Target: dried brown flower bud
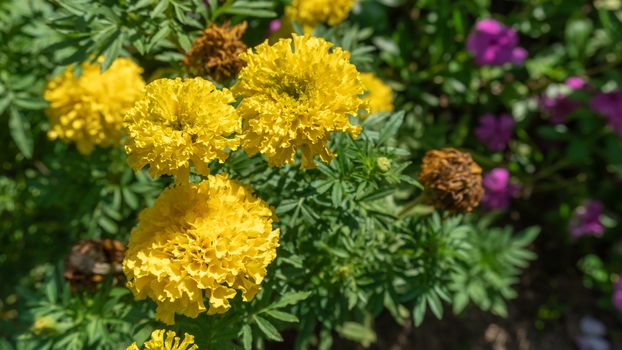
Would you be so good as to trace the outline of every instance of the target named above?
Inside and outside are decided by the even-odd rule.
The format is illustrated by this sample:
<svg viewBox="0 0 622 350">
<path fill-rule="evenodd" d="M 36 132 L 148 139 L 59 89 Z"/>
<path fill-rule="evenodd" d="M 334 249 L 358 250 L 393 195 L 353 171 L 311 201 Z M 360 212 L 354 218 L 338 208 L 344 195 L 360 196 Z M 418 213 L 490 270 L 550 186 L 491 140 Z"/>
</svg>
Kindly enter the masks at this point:
<svg viewBox="0 0 622 350">
<path fill-rule="evenodd" d="M 452 148 L 444 148 L 440 150 L 432 150 L 426 153 L 423 159 L 421 171 L 419 175 L 419 179 L 424 186 L 435 207 L 439 209 L 443 209 L 453 212 L 469 212 L 479 205 L 480 200 L 484 193 L 482 185 L 482 169 L 471 157 L 468 153 L 464 153 Z"/>
<path fill-rule="evenodd" d="M 233 27 L 228 22 L 219 27 L 213 23 L 193 42 L 192 46 L 186 53 L 182 63 L 190 69 L 192 73 L 203 76 L 209 76 L 218 81 L 224 81 L 236 76 L 245 63 L 238 56 L 247 50 L 247 46 L 240 40 L 247 27 L 247 23 L 243 22 Z"/>
<path fill-rule="evenodd" d="M 122 264 L 125 247 L 120 241 L 110 239 L 98 240 L 84 240 L 79 242 L 73 246 L 70 253 L 65 260 L 64 278 L 70 282 L 72 289 L 79 289 L 87 287 L 93 287 L 104 279 L 107 274 L 122 276 Z"/>
</svg>

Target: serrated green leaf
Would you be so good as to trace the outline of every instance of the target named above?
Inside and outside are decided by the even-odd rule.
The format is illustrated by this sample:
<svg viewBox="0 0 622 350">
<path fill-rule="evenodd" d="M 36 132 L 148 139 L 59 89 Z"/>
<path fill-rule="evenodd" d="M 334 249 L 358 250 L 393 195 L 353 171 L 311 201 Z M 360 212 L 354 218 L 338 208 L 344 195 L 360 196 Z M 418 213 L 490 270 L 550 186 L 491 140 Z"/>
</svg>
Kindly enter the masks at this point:
<svg viewBox="0 0 622 350">
<path fill-rule="evenodd" d="M 253 318 L 258 327 L 264 335 L 270 339 L 276 341 L 283 341 L 282 337 L 276 328 L 267 320 L 257 315 L 254 315 Z"/>
<path fill-rule="evenodd" d="M 358 323 L 352 322 L 345 322 L 343 326 L 338 329 L 339 333 L 345 338 L 361 343 L 365 347 L 376 341 L 376 335 L 374 331 L 370 328 Z"/>
<path fill-rule="evenodd" d="M 284 322 L 295 323 L 299 322 L 298 318 L 294 315 L 282 311 L 276 310 L 267 310 L 263 312 L 263 313 L 271 317 Z"/>
<path fill-rule="evenodd" d="M 404 119 L 404 112 L 400 111 L 392 115 L 384 126 L 380 132 L 377 144 L 384 144 L 387 140 L 395 135 L 399 129 Z"/>
<path fill-rule="evenodd" d="M 31 158 L 33 153 L 33 146 L 34 146 L 30 129 L 30 125 L 25 119 L 19 110 L 15 108 L 10 108 L 9 124 L 9 128 L 11 136 L 23 156 L 27 158 Z"/>
<path fill-rule="evenodd" d="M 242 345 L 243 343 L 244 350 L 251 350 L 252 348 L 252 330 L 250 326 L 251 325 L 245 324 L 242 328 Z"/>
<path fill-rule="evenodd" d="M 293 305 L 307 298 L 311 295 L 311 292 L 292 292 L 285 294 L 276 302 L 272 304 L 267 308 L 271 309 L 278 309 L 288 305 Z"/>
</svg>

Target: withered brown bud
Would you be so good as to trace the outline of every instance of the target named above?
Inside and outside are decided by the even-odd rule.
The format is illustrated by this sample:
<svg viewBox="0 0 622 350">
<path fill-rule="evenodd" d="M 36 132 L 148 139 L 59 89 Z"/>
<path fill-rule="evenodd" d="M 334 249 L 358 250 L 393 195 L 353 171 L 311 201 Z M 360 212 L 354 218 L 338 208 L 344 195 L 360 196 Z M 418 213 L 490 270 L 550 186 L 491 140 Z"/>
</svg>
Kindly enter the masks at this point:
<svg viewBox="0 0 622 350">
<path fill-rule="evenodd" d="M 421 171 L 419 175 L 419 179 L 424 186 L 429 197 L 436 208 L 443 209 L 456 213 L 463 212 L 469 212 L 478 206 L 484 192 L 482 185 L 482 169 L 471 157 L 468 153 L 464 153 L 452 148 L 445 148 L 438 150 L 432 150 L 426 153 L 423 159 Z"/>
<path fill-rule="evenodd" d="M 80 241 L 72 247 L 70 254 L 65 258 L 64 278 L 69 281 L 73 290 L 85 288 L 91 288 L 95 286 L 104 279 L 106 275 L 113 275 L 119 279 L 122 275 L 122 264 L 125 247 L 120 241 L 109 239 L 97 240 L 93 239 Z"/>
<path fill-rule="evenodd" d="M 243 22 L 233 27 L 228 22 L 219 27 L 213 23 L 206 29 L 202 33 L 193 43 L 191 48 L 187 51 L 182 62 L 183 65 L 188 67 L 192 73 L 202 76 L 209 76 L 218 81 L 224 81 L 236 76 L 245 63 L 238 56 L 247 50 L 247 46 L 240 40 L 247 27 L 247 23 Z"/>
</svg>

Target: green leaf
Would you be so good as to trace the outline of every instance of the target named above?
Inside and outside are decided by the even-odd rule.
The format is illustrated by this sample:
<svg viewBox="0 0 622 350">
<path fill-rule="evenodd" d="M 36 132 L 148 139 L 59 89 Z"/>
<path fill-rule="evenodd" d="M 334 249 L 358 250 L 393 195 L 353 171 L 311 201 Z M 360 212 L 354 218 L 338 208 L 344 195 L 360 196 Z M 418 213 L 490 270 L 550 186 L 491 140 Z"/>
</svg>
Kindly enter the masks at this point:
<svg viewBox="0 0 622 350">
<path fill-rule="evenodd" d="M 438 319 L 442 319 L 443 311 L 443 307 L 441 302 L 438 296 L 435 292 L 431 291 L 426 295 L 426 298 L 429 306 L 433 313 Z"/>
<path fill-rule="evenodd" d="M 155 34 L 154 35 L 149 42 L 149 43 L 146 48 L 146 51 L 149 52 L 163 39 L 170 33 L 170 28 L 168 24 L 168 22 L 164 22 L 160 25 L 162 26 L 160 30 Z"/>
<path fill-rule="evenodd" d="M 288 305 L 293 305 L 307 298 L 311 295 L 311 292 L 291 292 L 284 295 L 276 302 L 269 306 L 270 309 L 278 309 Z"/>
<path fill-rule="evenodd" d="M 101 216 L 98 221 L 98 224 L 107 232 L 111 234 L 113 234 L 117 233 L 118 229 L 117 225 L 114 221 L 109 218 L 105 216 Z"/>
<path fill-rule="evenodd" d="M 252 331 L 251 326 L 247 324 L 242 327 L 242 341 L 244 349 L 245 350 L 251 350 L 252 348 Z"/>
<path fill-rule="evenodd" d="M 345 322 L 343 326 L 338 329 L 339 333 L 345 338 L 361 343 L 365 347 L 376 341 L 376 335 L 374 331 L 370 328 L 358 323 L 352 322 Z"/>
<path fill-rule="evenodd" d="M 267 311 L 262 312 L 271 317 L 284 322 L 295 323 L 299 322 L 298 318 L 295 315 L 277 310 L 265 310 Z"/>
<path fill-rule="evenodd" d="M 169 0 L 159 0 L 158 3 L 151 13 L 149 17 L 154 18 L 160 16 L 169 6 Z"/>
<path fill-rule="evenodd" d="M 424 320 L 426 308 L 426 303 L 425 298 L 421 297 L 417 299 L 415 306 L 413 310 L 413 322 L 415 326 L 416 327 L 420 326 Z"/>
<path fill-rule="evenodd" d="M 19 98 L 15 100 L 15 105 L 22 108 L 32 110 L 40 110 L 46 108 L 48 105 L 48 103 L 42 99 L 38 98 L 31 98 L 25 97 L 23 98 Z M 0 106 L 0 108 L 0 114 L 2 111 Z"/>
<path fill-rule="evenodd" d="M 265 335 L 270 339 L 276 341 L 283 341 L 282 337 L 278 331 L 270 322 L 263 318 L 257 315 L 254 315 L 253 318 L 258 327 L 262 332 Z"/>
<path fill-rule="evenodd" d="M 33 142 L 29 123 L 25 121 L 23 116 L 20 111 L 14 108 L 10 109 L 9 125 L 10 133 L 13 139 L 21 153 L 24 157 L 28 158 L 32 158 L 33 148 Z"/>
<path fill-rule="evenodd" d="M 116 38 L 109 47 L 105 50 L 104 55 L 104 60 L 101 66 L 101 70 L 102 72 L 108 69 L 110 66 L 119 55 L 122 46 L 125 40 L 125 33 L 117 31 L 116 33 L 117 37 Z"/>
<path fill-rule="evenodd" d="M 139 203 L 138 198 L 129 188 L 123 188 L 122 191 L 125 202 L 130 208 L 135 210 L 139 207 Z"/>
<path fill-rule="evenodd" d="M 405 112 L 401 111 L 394 114 L 390 117 L 388 121 L 380 132 L 378 140 L 378 144 L 382 144 L 386 142 L 390 138 L 396 134 L 402 123 L 404 118 L 404 113 Z"/>
</svg>

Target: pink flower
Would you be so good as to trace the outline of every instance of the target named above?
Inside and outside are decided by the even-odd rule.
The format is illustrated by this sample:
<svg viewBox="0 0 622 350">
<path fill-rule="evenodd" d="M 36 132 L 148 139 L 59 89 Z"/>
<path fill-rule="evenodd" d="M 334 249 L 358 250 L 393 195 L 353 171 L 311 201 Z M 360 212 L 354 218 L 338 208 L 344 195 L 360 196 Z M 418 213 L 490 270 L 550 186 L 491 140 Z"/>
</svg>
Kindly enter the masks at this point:
<svg viewBox="0 0 622 350">
<path fill-rule="evenodd" d="M 516 64 L 522 64 L 529 54 L 524 48 L 518 47 L 518 35 L 514 30 L 493 19 L 483 19 L 476 23 L 474 31 L 470 33 L 467 39 L 467 49 L 475 58 L 476 63 L 481 66 L 488 65 L 499 66 L 510 62 Z"/>
<path fill-rule="evenodd" d="M 491 114 L 486 114 L 479 118 L 479 125 L 475 130 L 475 136 L 492 151 L 502 151 L 508 144 L 511 138 L 514 125 L 514 121 L 512 117 L 506 114 L 502 114 L 498 118 Z"/>
<path fill-rule="evenodd" d="M 617 310 L 622 312 L 622 275 L 620 275 L 618 281 L 614 286 L 614 290 L 612 298 L 612 301 Z"/>
<path fill-rule="evenodd" d="M 518 186 L 509 182 L 510 174 L 508 170 L 504 168 L 495 168 L 484 175 L 482 182 L 485 192 L 484 196 L 482 199 L 482 205 L 490 209 L 503 209 L 508 207 L 510 200 L 518 190 Z"/>
<path fill-rule="evenodd" d="M 554 124 L 561 124 L 565 123 L 567 116 L 569 115 L 579 108 L 582 105 L 578 102 L 571 99 L 567 96 L 560 96 L 552 97 L 542 96 L 539 101 L 540 107 L 544 113 L 550 116 L 550 121 Z"/>
<path fill-rule="evenodd" d="M 610 125 L 618 135 L 622 136 L 622 90 L 617 90 L 617 91 L 606 93 L 600 93 L 593 97 L 591 101 L 591 106 L 594 111 L 603 115 L 607 118 Z"/>
<path fill-rule="evenodd" d="M 568 77 L 565 81 L 565 85 L 567 86 L 573 90 L 579 90 L 584 88 L 587 86 L 587 82 L 582 78 L 577 76 L 570 76 L 572 77 Z"/>
<path fill-rule="evenodd" d="M 600 201 L 590 200 L 575 209 L 573 216 L 570 221 L 570 233 L 573 238 L 577 238 L 586 235 L 601 236 L 604 232 L 604 226 L 600 219 L 603 209 L 603 205 Z"/>
<path fill-rule="evenodd" d="M 280 19 L 275 19 L 271 21 L 269 25 L 268 34 L 269 35 L 275 32 L 281 28 L 282 24 Z"/>
<path fill-rule="evenodd" d="M 581 107 L 579 102 L 572 99 L 569 96 L 561 95 L 553 97 L 543 96 L 539 99 L 540 107 L 544 113 L 550 116 L 550 121 L 554 124 L 562 124 L 566 121 L 566 117 Z M 584 88 L 588 85 L 582 77 L 573 76 L 566 79 L 565 84 L 568 87 L 572 90 L 579 90 Z"/>
</svg>

